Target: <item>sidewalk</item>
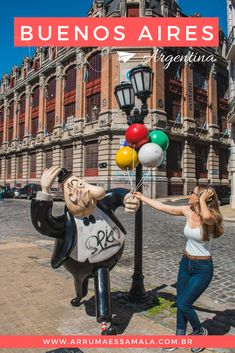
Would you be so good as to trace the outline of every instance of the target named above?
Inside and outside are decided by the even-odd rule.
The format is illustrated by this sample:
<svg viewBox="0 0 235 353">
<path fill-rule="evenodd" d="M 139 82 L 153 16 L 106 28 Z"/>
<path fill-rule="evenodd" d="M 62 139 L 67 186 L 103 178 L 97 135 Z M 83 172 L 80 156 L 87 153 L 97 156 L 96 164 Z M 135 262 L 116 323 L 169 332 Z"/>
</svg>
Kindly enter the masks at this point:
<svg viewBox="0 0 235 353">
<path fill-rule="evenodd" d="M 1 295 L 0 300 L 1 310 L 0 335 L 100 335 L 101 325 L 96 322 L 95 316 L 94 293 L 90 290 L 81 307 L 75 308 L 70 305 L 70 301 L 74 294 L 73 282 L 71 276 L 62 269 L 55 271 L 50 266 L 51 249 L 54 241 L 27 237 L 23 238 L 14 238 L 0 241 L 0 261 Z M 145 335 L 169 335 L 174 334 L 173 329 L 163 325 L 160 319 L 166 309 L 159 313 L 157 305 L 147 312 L 140 306 L 128 306 L 121 292 L 122 288 L 120 283 L 119 293 L 112 287 L 113 312 L 116 316 L 114 322 L 119 334 L 132 335 L 140 334 Z M 10 350 L 0 349 L 0 353 L 44 353 L 51 349 L 22 349 Z M 161 349 L 122 349 L 121 353 L 129 353 L 133 351 L 137 353 L 154 353 L 161 352 Z M 81 349 L 85 353 L 117 353 L 117 349 Z M 205 353 L 212 352 L 232 352 L 232 350 L 217 350 L 204 350 Z M 182 353 L 190 352 L 190 349 L 178 349 L 177 352 Z M 168 318 L 175 323 L 175 314 Z M 118 271 L 114 271 L 113 277 L 117 276 Z"/>
</svg>

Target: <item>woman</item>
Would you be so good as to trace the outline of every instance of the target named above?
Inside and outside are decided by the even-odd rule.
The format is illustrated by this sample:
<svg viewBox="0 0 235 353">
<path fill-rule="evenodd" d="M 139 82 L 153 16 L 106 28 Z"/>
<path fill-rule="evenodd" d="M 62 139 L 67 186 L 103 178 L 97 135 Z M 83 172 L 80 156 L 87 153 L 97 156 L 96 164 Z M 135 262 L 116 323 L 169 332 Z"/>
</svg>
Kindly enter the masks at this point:
<svg viewBox="0 0 235 353">
<path fill-rule="evenodd" d="M 177 295 L 176 302 L 177 308 L 176 335 L 185 335 L 188 321 L 191 325 L 193 330 L 192 335 L 208 335 L 207 330 L 202 326 L 196 313 L 192 306 L 194 303 L 206 289 L 211 281 L 213 274 L 213 263 L 211 255 L 211 249 L 212 239 L 220 237 L 224 233 L 223 218 L 220 212 L 217 196 L 212 187 L 208 185 L 199 185 L 194 188 L 189 197 L 189 205 L 185 206 L 170 206 L 144 196 L 140 192 L 135 192 L 134 196 L 146 204 L 155 209 L 172 215 L 181 216 L 185 216 L 187 220 L 184 230 L 184 234 L 187 240 L 185 249 L 180 263 L 177 281 Z M 191 351 L 195 353 L 201 352 L 204 348 L 192 348 Z M 173 351 L 177 348 L 165 348 L 164 351 Z"/>
</svg>

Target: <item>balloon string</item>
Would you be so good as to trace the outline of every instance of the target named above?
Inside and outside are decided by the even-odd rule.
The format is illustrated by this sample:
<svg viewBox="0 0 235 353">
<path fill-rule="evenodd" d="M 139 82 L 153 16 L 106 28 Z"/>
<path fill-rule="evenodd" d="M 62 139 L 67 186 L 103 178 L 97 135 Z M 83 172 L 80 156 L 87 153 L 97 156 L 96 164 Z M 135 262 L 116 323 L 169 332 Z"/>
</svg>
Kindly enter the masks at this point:
<svg viewBox="0 0 235 353">
<path fill-rule="evenodd" d="M 147 169 L 148 173 L 148 175 L 144 175 L 143 173 L 143 176 L 139 182 L 135 187 L 134 192 L 138 190 L 143 184 L 145 180 L 145 177 L 148 177 L 151 173 L 150 174 L 150 169 Z"/>
<path fill-rule="evenodd" d="M 133 182 L 129 173 L 130 171 L 129 167 L 128 169 L 127 167 L 127 173 L 129 181 L 131 186 L 131 190 L 133 190 Z"/>
</svg>

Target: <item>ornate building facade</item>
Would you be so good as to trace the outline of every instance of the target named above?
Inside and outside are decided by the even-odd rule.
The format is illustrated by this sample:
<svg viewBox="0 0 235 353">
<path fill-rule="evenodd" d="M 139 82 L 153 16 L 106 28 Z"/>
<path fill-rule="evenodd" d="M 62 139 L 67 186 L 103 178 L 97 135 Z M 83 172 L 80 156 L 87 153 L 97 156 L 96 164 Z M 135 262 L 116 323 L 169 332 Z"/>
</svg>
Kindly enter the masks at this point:
<svg viewBox="0 0 235 353">
<path fill-rule="evenodd" d="M 145 123 L 149 130 L 161 129 L 168 134 L 170 141 L 165 163 L 157 169 L 145 172 L 144 192 L 153 197 L 164 196 L 171 194 L 188 194 L 196 183 L 228 184 L 228 151 L 229 144 L 226 119 L 228 107 L 227 95 L 228 83 L 227 62 L 224 57 L 225 47 L 225 39 L 221 33 L 220 48 L 177 48 L 160 48 L 157 55 L 189 55 L 192 51 L 205 56 L 214 55 L 217 60 L 216 64 L 198 62 L 196 63 L 173 62 L 168 69 L 164 69 L 164 62 L 154 59 L 154 54 L 158 48 L 54 48 L 38 48 L 33 58 L 25 57 L 21 67 L 14 67 L 10 75 L 4 75 L 1 82 L 0 105 L 0 185 L 23 186 L 28 182 L 39 183 L 43 170 L 53 165 L 59 165 L 71 170 L 77 175 L 86 178 L 89 182 L 101 184 L 106 188 L 120 186 L 131 187 L 127 173 L 118 169 L 115 162 L 115 154 L 123 144 L 127 127 L 126 116 L 118 109 L 114 94 L 115 86 L 128 78 L 129 70 L 143 62 L 144 56 L 153 56 L 149 63 L 154 73 L 154 91 L 148 102 L 150 111 Z M 88 16 L 127 16 L 131 17 L 184 16 L 175 0 L 139 0 L 135 1 L 121 0 L 95 0 Z M 126 63 L 119 61 L 118 51 L 135 52 L 135 56 Z"/>
<path fill-rule="evenodd" d="M 231 157 L 230 161 L 231 183 L 232 188 L 231 203 L 231 207 L 235 209 L 235 0 L 227 0 L 228 29 L 228 39 L 227 54 L 227 58 L 229 65 L 229 107 L 228 122 L 231 127 Z"/>
</svg>

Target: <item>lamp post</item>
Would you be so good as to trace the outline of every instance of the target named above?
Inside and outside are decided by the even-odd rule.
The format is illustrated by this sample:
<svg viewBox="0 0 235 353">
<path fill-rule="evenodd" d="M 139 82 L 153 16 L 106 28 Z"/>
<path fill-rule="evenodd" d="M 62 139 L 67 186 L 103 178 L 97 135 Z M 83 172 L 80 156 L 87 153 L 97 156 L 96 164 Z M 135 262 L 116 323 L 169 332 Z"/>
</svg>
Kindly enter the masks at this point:
<svg viewBox="0 0 235 353">
<path fill-rule="evenodd" d="M 148 114 L 148 110 L 147 99 L 152 95 L 153 81 L 153 75 L 152 69 L 148 66 L 139 65 L 131 70 L 129 75 L 130 79 L 130 82 L 123 82 L 115 87 L 115 91 L 114 93 L 120 109 L 126 113 L 128 126 L 137 123 L 144 124 L 144 119 Z M 142 232 L 143 234 L 143 218 L 142 203 L 135 215 L 135 239 L 134 262 L 134 272 L 132 278 L 132 285 L 128 295 L 130 300 L 134 302 L 144 302 L 149 298 L 144 286 L 144 278 L 142 270 L 142 261 L 143 239 Z M 136 169 L 136 186 L 139 184 L 142 178 L 142 166 L 140 162 Z M 141 110 L 135 108 L 135 96 L 142 101 Z M 142 192 L 142 186 L 140 186 L 138 191 Z"/>
</svg>

